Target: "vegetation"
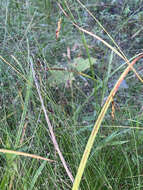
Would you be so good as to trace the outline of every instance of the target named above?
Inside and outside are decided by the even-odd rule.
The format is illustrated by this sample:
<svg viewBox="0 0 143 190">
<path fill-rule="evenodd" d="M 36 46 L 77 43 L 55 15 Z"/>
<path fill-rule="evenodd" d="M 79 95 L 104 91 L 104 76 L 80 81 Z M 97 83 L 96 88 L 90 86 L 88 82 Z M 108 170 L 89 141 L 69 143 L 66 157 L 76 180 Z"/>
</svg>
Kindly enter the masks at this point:
<svg viewBox="0 0 143 190">
<path fill-rule="evenodd" d="M 118 1 L 103 1 L 93 0 L 87 1 L 71 0 L 67 1 L 33 0 L 26 1 L 22 0 L 0 0 L 0 21 L 1 25 L 0 34 L 0 108 L 0 140 L 1 144 L 0 153 L 0 189 L 3 190 L 7 189 L 11 190 L 20 189 L 26 190 L 47 189 L 52 190 L 57 189 L 61 190 L 74 189 L 78 189 L 78 187 L 73 185 L 82 156 L 96 121 L 98 122 L 99 116 L 107 102 L 109 95 L 118 79 L 128 66 L 126 62 L 131 61 L 142 52 L 143 34 L 142 35 L 143 9 L 143 5 L 142 0 L 128 1 L 116 0 Z M 99 120 L 103 122 L 98 126 L 97 135 L 95 135 L 94 144 L 90 144 L 92 149 L 89 155 L 86 159 L 84 172 L 80 182 L 80 189 L 84 190 L 129 189 L 136 189 L 141 190 L 143 186 L 143 177 L 142 173 L 143 169 L 143 151 L 142 112 L 143 108 L 142 99 L 142 82 L 139 77 L 143 73 L 142 60 L 138 60 L 134 65 L 134 70 L 130 69 L 129 73 L 123 80 L 118 90 L 114 96 L 110 98 L 111 104 L 108 110 L 104 110 L 105 115 Z"/>
</svg>

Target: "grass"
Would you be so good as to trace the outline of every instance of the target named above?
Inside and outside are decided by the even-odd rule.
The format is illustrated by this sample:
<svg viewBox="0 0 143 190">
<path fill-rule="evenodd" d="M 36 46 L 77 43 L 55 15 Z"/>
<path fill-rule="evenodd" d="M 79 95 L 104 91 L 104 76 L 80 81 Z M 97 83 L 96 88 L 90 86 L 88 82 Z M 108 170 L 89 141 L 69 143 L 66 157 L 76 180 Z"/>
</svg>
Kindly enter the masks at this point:
<svg viewBox="0 0 143 190">
<path fill-rule="evenodd" d="M 142 51 L 142 35 L 141 28 L 143 16 L 142 1 L 125 1 L 120 3 L 113 1 L 84 1 L 85 8 L 81 5 L 79 1 L 58 1 L 69 16 L 69 18 L 65 16 L 55 1 L 46 0 L 42 1 L 37 0 L 33 1 L 20 1 L 16 0 L 6 1 L 2 0 L 0 3 L 0 9 L 1 13 L 0 18 L 1 27 L 0 32 L 1 36 L 0 59 L 0 134 L 1 150 L 17 151 L 17 153 L 0 151 L 0 189 L 67 189 L 72 189 L 72 183 L 54 145 L 45 117 L 31 68 L 32 61 L 44 106 L 62 155 L 65 160 L 65 165 L 75 179 L 80 162 L 88 140 L 94 125 L 113 86 L 127 66 L 124 60 L 100 41 L 88 35 L 74 26 L 71 21 L 73 21 L 81 27 L 99 37 L 115 49 L 115 41 L 123 52 L 117 51 L 124 57 L 123 53 L 132 61 L 133 57 Z M 137 78 L 133 72 L 129 72 L 126 78 L 127 88 L 123 88 L 119 90 L 114 98 L 115 108 L 115 119 L 112 118 L 113 106 L 109 107 L 96 137 L 84 171 L 82 179 L 80 183 L 80 189 L 86 190 L 101 189 L 136 189 L 141 190 L 143 185 L 142 180 L 142 162 L 143 158 L 142 153 L 142 138 L 143 134 L 142 129 L 142 84 Z M 77 57 L 89 60 L 89 67 L 84 70 L 69 72 L 58 71 L 52 72 L 49 68 L 61 68 L 70 67 Z M 139 75 L 142 76 L 142 68 L 141 61 L 137 62 L 134 67 Z M 57 22 L 62 19 L 61 27 L 58 39 L 56 39 Z M 20 151 L 37 157 L 32 157 L 19 156 Z M 53 81 L 56 75 L 62 78 L 54 83 L 50 82 L 51 76 Z M 42 161 L 38 156 L 54 160 L 54 162 Z M 95 21 L 93 17 L 86 12 L 85 7 L 89 10 L 97 20 Z M 114 41 L 105 33 L 106 31 L 111 35 Z M 60 72 L 65 74 L 60 76 Z"/>
</svg>

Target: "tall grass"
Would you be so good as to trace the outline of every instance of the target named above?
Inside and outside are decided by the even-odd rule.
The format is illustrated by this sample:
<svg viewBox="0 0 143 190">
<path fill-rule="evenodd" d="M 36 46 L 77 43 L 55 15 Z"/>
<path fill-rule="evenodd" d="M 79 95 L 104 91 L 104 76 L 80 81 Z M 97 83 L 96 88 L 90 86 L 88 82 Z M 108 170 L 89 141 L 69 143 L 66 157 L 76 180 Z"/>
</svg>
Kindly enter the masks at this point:
<svg viewBox="0 0 143 190">
<path fill-rule="evenodd" d="M 56 1 L 47 0 L 43 1 L 35 0 L 37 1 L 6 1 L 2 0 L 0 10 L 2 14 L 0 16 L 1 27 L 0 68 L 0 92 L 1 96 L 0 101 L 0 140 L 1 144 L 0 155 L 0 189 L 83 189 L 87 190 L 100 189 L 142 189 L 142 102 L 142 84 L 140 84 L 142 71 L 139 60 L 141 51 L 140 46 L 141 34 L 139 33 L 142 14 L 141 1 L 131 2 L 124 1 L 121 6 L 115 2 L 85 1 L 83 5 L 79 0 L 74 1 Z M 74 76 L 74 80 L 68 81 L 64 80 L 56 85 L 50 84 L 49 79 L 53 74 L 50 68 L 57 68 L 57 76 L 59 68 L 69 68 L 64 73 L 68 72 Z M 70 68 L 76 57 L 89 59 L 90 68 L 82 72 Z M 117 92 L 119 86 L 125 77 L 128 85 L 127 89 L 121 89 Z M 56 39 L 57 22 L 61 19 L 61 27 L 58 39 Z M 135 45 L 131 45 L 128 34 L 131 36 Z M 46 121 L 46 116 L 51 126 L 51 130 Z M 118 81 L 113 88 L 109 87 L 114 85 L 114 81 Z M 136 25 L 136 29 L 130 25 Z M 135 14 L 135 21 L 132 19 Z M 135 80 L 136 75 L 139 80 Z M 109 106 L 112 101 L 112 107 Z M 95 63 L 91 62 L 96 59 Z M 138 64 L 134 62 L 138 60 Z"/>
</svg>

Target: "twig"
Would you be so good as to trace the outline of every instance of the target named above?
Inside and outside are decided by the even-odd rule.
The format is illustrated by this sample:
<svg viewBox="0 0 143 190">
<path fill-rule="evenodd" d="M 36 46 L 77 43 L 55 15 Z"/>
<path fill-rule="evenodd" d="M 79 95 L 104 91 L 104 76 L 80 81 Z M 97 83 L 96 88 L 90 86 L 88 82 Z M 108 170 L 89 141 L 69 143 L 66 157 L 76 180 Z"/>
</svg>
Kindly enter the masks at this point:
<svg viewBox="0 0 143 190">
<path fill-rule="evenodd" d="M 40 100 L 41 104 L 45 117 L 46 121 L 48 125 L 49 131 L 51 136 L 50 136 L 52 141 L 55 148 L 58 153 L 62 163 L 67 173 L 67 174 L 72 182 L 74 181 L 74 179 L 70 171 L 67 166 L 67 164 L 59 148 L 59 146 L 56 139 L 51 123 L 47 114 L 46 107 L 45 109 L 44 103 L 40 90 L 38 82 L 35 75 L 35 71 L 33 67 L 33 63 L 31 59 L 31 67 L 33 75 L 33 77 L 36 87 Z"/>
<path fill-rule="evenodd" d="M 56 161 L 46 158 L 33 154 L 31 154 L 23 152 L 16 151 L 4 149 L 0 149 L 0 152 L 3 153 L 9 154 L 13 154 L 21 156 L 29 157 L 37 159 L 44 160 L 50 162 L 56 162 Z"/>
</svg>

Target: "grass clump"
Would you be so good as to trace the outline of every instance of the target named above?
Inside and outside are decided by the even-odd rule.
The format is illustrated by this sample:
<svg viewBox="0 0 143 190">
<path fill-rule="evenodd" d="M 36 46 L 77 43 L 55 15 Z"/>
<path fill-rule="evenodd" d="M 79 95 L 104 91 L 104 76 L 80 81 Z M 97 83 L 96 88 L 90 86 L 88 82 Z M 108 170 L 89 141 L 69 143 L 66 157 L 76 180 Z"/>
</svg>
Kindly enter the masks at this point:
<svg viewBox="0 0 143 190">
<path fill-rule="evenodd" d="M 1 26 L 0 35 L 1 44 L 0 51 L 0 114 L 0 137 L 1 147 L 0 160 L 1 164 L 0 171 L 0 189 L 78 189 L 78 185 L 74 186 L 73 184 L 81 158 L 93 129 L 94 123 L 98 120 L 100 113 L 104 113 L 100 119 L 102 124 L 94 140 L 94 137 L 91 144 L 92 150 L 86 163 L 84 172 L 80 182 L 80 189 L 142 189 L 142 92 L 142 83 L 138 80 L 142 74 L 141 60 L 134 64 L 134 72 L 129 72 L 117 94 L 115 95 L 118 85 L 114 88 L 115 83 L 128 66 L 126 63 L 132 62 L 141 52 L 142 32 L 141 34 L 142 12 L 142 1 L 89 1 L 85 1 L 83 6 L 80 1 L 52 1 L 48 0 L 42 1 L 20 1 L 16 0 L 6 1 L 2 0 L 0 9 L 1 13 L 0 20 Z M 111 105 L 107 111 L 110 101 Z M 51 159 L 46 161 L 41 159 Z"/>
</svg>

